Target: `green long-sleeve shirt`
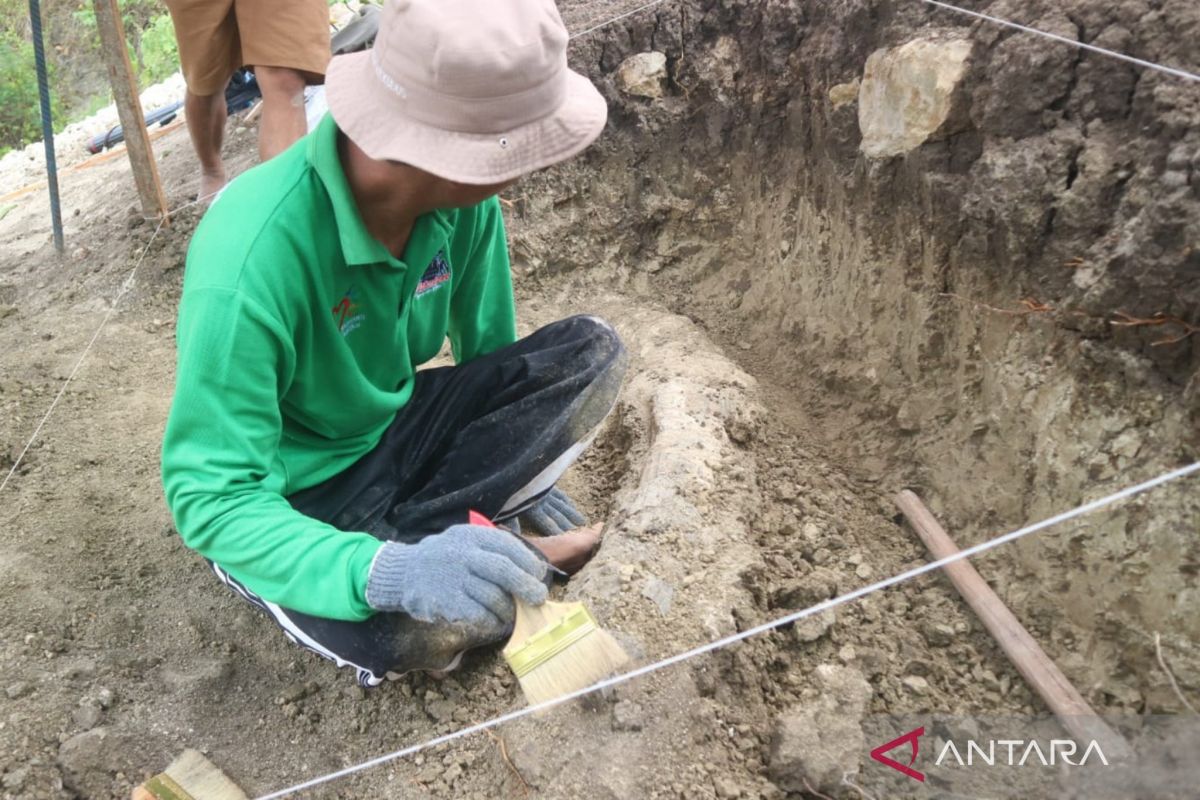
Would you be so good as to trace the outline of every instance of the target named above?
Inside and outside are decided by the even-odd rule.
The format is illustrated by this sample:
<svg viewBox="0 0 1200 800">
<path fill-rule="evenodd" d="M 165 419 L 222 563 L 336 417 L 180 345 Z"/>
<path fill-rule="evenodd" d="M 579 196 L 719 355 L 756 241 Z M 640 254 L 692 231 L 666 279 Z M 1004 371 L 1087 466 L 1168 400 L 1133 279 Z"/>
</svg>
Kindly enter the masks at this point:
<svg viewBox="0 0 1200 800">
<path fill-rule="evenodd" d="M 340 473 L 369 451 L 410 396 L 416 367 L 436 355 L 448 334 L 458 363 L 516 341 L 514 307 L 503 220 L 495 197 L 472 208 L 432 212 L 417 220 L 401 261 L 393 257 L 366 230 L 345 177 L 337 151 L 338 128 L 328 115 L 315 131 L 286 152 L 237 178 L 205 215 L 190 245 L 177 327 L 177 384 L 163 443 L 163 479 L 167 500 L 184 541 L 265 599 L 313 615 L 358 621 L 372 615 L 364 597 L 367 573 L 380 543 L 366 532 L 344 532 L 294 511 L 284 497 Z"/>
</svg>

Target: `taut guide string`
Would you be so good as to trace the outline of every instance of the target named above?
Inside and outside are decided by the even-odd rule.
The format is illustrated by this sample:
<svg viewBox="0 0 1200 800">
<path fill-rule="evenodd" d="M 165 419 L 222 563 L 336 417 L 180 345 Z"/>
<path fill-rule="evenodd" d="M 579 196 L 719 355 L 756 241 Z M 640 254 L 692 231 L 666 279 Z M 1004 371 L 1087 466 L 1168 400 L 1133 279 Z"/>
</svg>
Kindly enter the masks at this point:
<svg viewBox="0 0 1200 800">
<path fill-rule="evenodd" d="M 1140 66 L 1192 81 L 1200 82 L 1200 75 L 1137 58 L 1115 51 L 1071 39 L 1000 18 L 962 8 L 939 0 L 916 0 L 945 10 L 969 16 L 1111 57 Z M 115 310 L 118 303 L 131 285 L 138 269 L 148 249 L 161 230 L 162 220 L 158 225 L 141 253 L 135 266 L 123 284 L 110 309 L 86 347 L 49 408 L 0 485 L 0 492 L 6 487 L 44 426 L 100 334 Z M 665 0 L 653 0 L 648 3 L 570 35 L 571 40 L 582 37 L 627 17 L 662 4 Z M 168 216 L 196 204 L 207 198 L 199 198 L 168 212 Z"/>
<path fill-rule="evenodd" d="M 1124 61 L 1139 66 L 1158 71 L 1187 80 L 1200 82 L 1200 74 L 1134 57 L 1120 52 L 1075 40 L 1059 35 L 986 14 L 966 9 L 938 0 L 918 0 L 920 2 L 949 11 L 1042 37 L 1078 48 Z"/>
<path fill-rule="evenodd" d="M 540 712 L 586 695 L 618 685 L 678 663 L 706 654 L 779 627 L 823 612 L 865 596 L 985 552 L 1033 533 L 1086 514 L 1175 480 L 1200 472 L 1200 461 L 1127 488 L 1041 521 L 962 550 L 950 556 L 916 567 L 802 610 L 613 677 L 554 699 L 520 709 L 430 740 L 261 796 L 255 800 L 272 800 L 283 797 L 446 743 Z"/>
<path fill-rule="evenodd" d="M 1200 82 L 1200 75 L 1180 68 L 1168 66 L 1109 49 L 1076 40 L 995 16 L 967 9 L 939 0 L 918 0 L 918 1 L 941 9 L 1041 37 L 1091 52 L 1100 54 L 1142 67 L 1161 72 L 1190 81 Z M 665 0 L 652 0 L 652 1 L 581 31 L 570 35 L 572 39 L 583 36 L 624 18 L 661 4 Z M 598 3 L 588 3 L 580 9 L 570 9 L 574 11 L 592 8 Z"/>
<path fill-rule="evenodd" d="M 135 265 L 121 285 L 102 321 L 78 358 L 72 370 L 64 381 L 45 414 L 36 427 L 28 441 L 14 462 L 11 468 L 0 484 L 0 492 L 4 489 L 18 468 L 20 464 L 65 393 L 67 388 L 80 369 L 88 354 L 106 325 L 115 312 L 120 301 L 133 284 L 133 279 L 149 248 L 159 233 L 167 217 L 163 216 L 137 258 Z"/>
</svg>

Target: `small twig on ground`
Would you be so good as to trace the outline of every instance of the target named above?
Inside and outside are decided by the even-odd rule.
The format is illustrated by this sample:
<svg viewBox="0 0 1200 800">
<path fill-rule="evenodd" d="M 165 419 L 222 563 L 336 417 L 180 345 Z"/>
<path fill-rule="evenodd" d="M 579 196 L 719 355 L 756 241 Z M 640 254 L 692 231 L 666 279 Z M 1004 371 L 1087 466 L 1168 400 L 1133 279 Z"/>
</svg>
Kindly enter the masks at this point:
<svg viewBox="0 0 1200 800">
<path fill-rule="evenodd" d="M 1032 297 L 1023 298 L 1020 302 L 1023 308 L 1015 309 L 1000 308 L 953 293 L 943 292 L 939 296 L 947 297 L 972 304 L 976 309 L 982 309 L 998 314 L 1015 317 L 1046 314 L 1061 311 L 1067 315 L 1102 321 L 1114 327 L 1145 327 L 1176 326 L 1181 329 L 1180 333 L 1151 342 L 1152 348 L 1179 343 L 1200 332 L 1200 326 L 1188 322 L 1180 318 L 1159 312 L 1148 318 L 1139 318 L 1121 311 L 1111 312 L 1111 316 L 1102 316 L 1090 314 L 1076 310 L 1061 310 L 1050 304 L 1039 301 Z"/>
<path fill-rule="evenodd" d="M 813 788 L 806 778 L 802 779 L 807 792 L 810 794 L 823 800 L 834 800 L 828 796 L 822 793 Z"/>
<path fill-rule="evenodd" d="M 1054 311 L 1054 307 L 1040 302 L 1032 298 L 1024 298 L 1020 303 L 1025 307 L 1021 309 L 1006 309 L 995 307 L 954 293 L 942 292 L 941 296 L 948 297 L 972 304 L 977 308 L 981 308 L 996 313 L 1009 316 L 1023 317 L 1027 315 L 1048 313 Z"/>
<path fill-rule="evenodd" d="M 1052 305 L 1041 302 L 1032 297 L 1026 297 L 1021 300 L 1021 304 L 1025 306 L 1029 313 L 1049 313 L 1054 311 L 1055 309 Z"/>
<path fill-rule="evenodd" d="M 492 740 L 496 742 L 503 760 L 508 767 L 520 782 L 523 796 L 527 796 L 532 788 L 512 761 L 508 754 L 505 740 L 491 730 L 485 729 L 484 731 Z"/>
<path fill-rule="evenodd" d="M 499 197 L 499 202 L 506 207 L 511 208 L 515 205 L 513 201 L 509 199 L 503 197 Z"/>
<path fill-rule="evenodd" d="M 1110 324 L 1117 327 L 1138 327 L 1176 325 L 1182 328 L 1182 333 L 1152 342 L 1150 346 L 1160 346 L 1177 343 L 1186 339 L 1195 333 L 1200 332 L 1200 326 L 1193 325 L 1177 317 L 1169 316 L 1161 312 L 1157 313 L 1149 318 L 1139 318 L 1117 310 L 1113 315 L 1118 318 L 1111 320 Z"/>
<path fill-rule="evenodd" d="M 877 800 L 874 797 L 852 781 L 850 779 L 850 772 L 843 773 L 842 783 L 858 792 L 861 797 L 865 800 Z"/>
<path fill-rule="evenodd" d="M 1198 713 L 1196 709 L 1186 698 L 1183 694 L 1178 684 L 1172 671 L 1167 665 L 1163 656 L 1161 645 L 1161 635 L 1156 631 L 1154 637 L 1156 656 L 1159 664 L 1166 675 L 1176 696 L 1184 706 L 1194 714 Z"/>
</svg>

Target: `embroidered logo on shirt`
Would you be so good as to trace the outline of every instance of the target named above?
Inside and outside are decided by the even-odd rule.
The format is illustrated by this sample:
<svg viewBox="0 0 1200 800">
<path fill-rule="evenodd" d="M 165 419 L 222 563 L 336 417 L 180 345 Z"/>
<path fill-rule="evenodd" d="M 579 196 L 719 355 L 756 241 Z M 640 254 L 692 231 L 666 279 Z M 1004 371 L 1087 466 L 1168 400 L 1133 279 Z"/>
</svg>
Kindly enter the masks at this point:
<svg viewBox="0 0 1200 800">
<path fill-rule="evenodd" d="M 450 266 L 445 257 L 443 251 L 439 251 L 435 256 L 423 274 L 416 288 L 414 297 L 418 298 L 437 289 L 450 280 Z"/>
<path fill-rule="evenodd" d="M 365 313 L 358 313 L 359 305 L 356 301 L 357 297 L 356 287 L 351 286 L 339 302 L 333 307 L 332 312 L 335 323 L 338 327 L 339 332 L 345 337 L 356 329 L 364 322 L 366 317 Z"/>
</svg>

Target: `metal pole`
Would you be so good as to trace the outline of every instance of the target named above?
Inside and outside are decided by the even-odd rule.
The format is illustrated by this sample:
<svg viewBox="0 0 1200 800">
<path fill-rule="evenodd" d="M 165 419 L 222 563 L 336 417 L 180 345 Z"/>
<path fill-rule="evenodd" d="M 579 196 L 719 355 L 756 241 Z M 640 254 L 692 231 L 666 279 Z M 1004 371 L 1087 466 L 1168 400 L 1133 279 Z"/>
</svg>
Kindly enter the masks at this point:
<svg viewBox="0 0 1200 800">
<path fill-rule="evenodd" d="M 62 221 L 59 197 L 48 80 L 44 51 L 39 0 L 29 0 L 32 35 L 39 91 L 41 114 L 52 219 L 53 234 L 55 249 L 60 253 L 64 251 Z"/>
</svg>

